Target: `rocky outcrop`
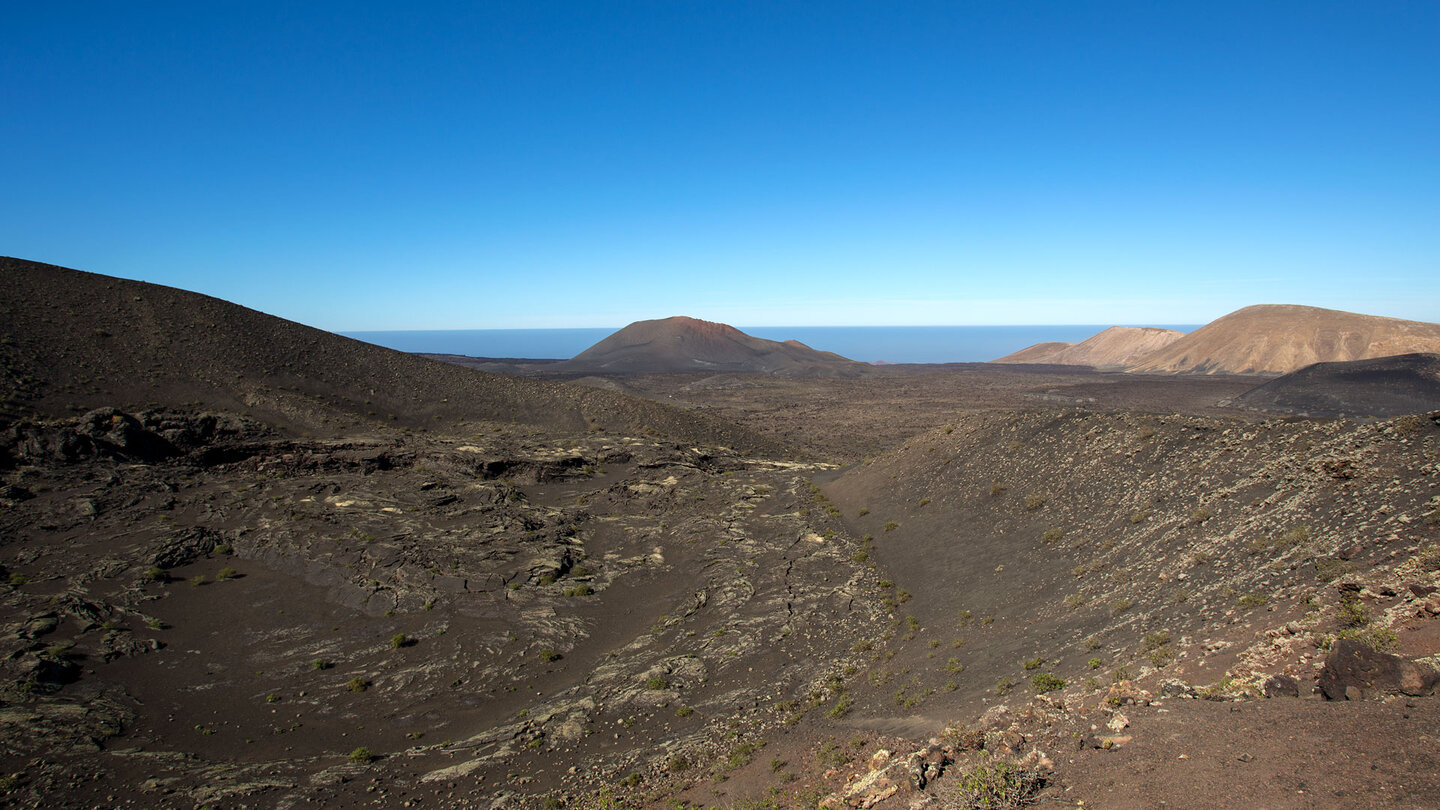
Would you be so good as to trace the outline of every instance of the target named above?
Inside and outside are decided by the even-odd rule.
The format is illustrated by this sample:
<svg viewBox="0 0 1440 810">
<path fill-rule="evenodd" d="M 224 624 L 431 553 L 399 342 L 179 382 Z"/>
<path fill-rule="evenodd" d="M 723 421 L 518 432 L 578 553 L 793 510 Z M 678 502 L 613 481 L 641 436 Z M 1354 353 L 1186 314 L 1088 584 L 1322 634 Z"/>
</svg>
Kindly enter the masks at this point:
<svg viewBox="0 0 1440 810">
<path fill-rule="evenodd" d="M 1342 638 L 1335 643 L 1325 661 L 1319 680 L 1319 689 L 1327 700 L 1357 700 L 1380 695 L 1397 693 L 1414 696 L 1433 694 L 1440 681 L 1440 673 L 1428 666 L 1377 650 L 1354 640 Z"/>
</svg>

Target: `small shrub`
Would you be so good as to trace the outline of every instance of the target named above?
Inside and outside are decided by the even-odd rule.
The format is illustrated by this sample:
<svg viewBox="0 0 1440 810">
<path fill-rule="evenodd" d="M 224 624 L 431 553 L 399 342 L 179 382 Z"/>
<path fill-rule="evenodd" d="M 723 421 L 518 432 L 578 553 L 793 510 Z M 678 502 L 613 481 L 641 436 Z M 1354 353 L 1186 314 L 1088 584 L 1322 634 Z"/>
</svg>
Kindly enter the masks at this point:
<svg viewBox="0 0 1440 810">
<path fill-rule="evenodd" d="M 202 574 L 197 574 L 190 579 L 190 585 L 197 587 L 205 585 L 207 581 L 206 577 Z"/>
<path fill-rule="evenodd" d="M 1090 669 L 1099 669 L 1103 664 L 1101 659 L 1097 657 L 1093 657 L 1086 663 Z"/>
<path fill-rule="evenodd" d="M 543 648 L 538 651 L 538 655 L 543 662 L 553 662 L 558 660 L 563 657 L 560 653 L 551 648 Z"/>
<path fill-rule="evenodd" d="M 1418 551 L 1416 558 L 1421 568 L 1427 571 L 1440 571 L 1440 544 L 1434 544 L 1432 543 Z M 1440 509 L 1437 509 L 1437 513 L 1440 513 Z"/>
<path fill-rule="evenodd" d="M 1214 516 L 1213 510 L 1207 507 L 1200 507 L 1191 512 L 1190 517 L 1191 524 L 1196 525 L 1203 524 Z"/>
<path fill-rule="evenodd" d="M 1001 677 L 996 684 L 994 689 L 996 696 L 1003 696 L 1009 693 L 1014 688 L 1014 681 L 1008 677 Z"/>
<path fill-rule="evenodd" d="M 1322 582 L 1330 582 L 1354 571 L 1356 567 L 1354 563 L 1336 558 L 1317 560 L 1315 566 L 1317 579 Z"/>
<path fill-rule="evenodd" d="M 1109 602 L 1109 608 L 1112 615 L 1118 615 L 1126 611 L 1132 606 L 1132 602 L 1127 598 L 1120 598 Z"/>
<path fill-rule="evenodd" d="M 840 719 L 847 715 L 850 711 L 853 705 L 853 700 L 848 693 L 840 696 L 827 714 L 831 719 Z"/>
<path fill-rule="evenodd" d="M 818 748 L 815 757 L 817 764 L 823 767 L 838 767 L 850 761 L 850 756 L 839 746 L 833 742 L 825 742 Z"/>
<path fill-rule="evenodd" d="M 735 770 L 748 764 L 753 760 L 754 754 L 764 747 L 764 741 L 751 741 L 738 744 L 732 748 L 726 761 L 726 770 Z"/>
<path fill-rule="evenodd" d="M 1298 525 L 1289 530 L 1277 541 L 1277 545 L 1290 546 L 1300 545 L 1305 543 L 1311 538 L 1311 531 L 1309 527 L 1304 525 Z"/>
<path fill-rule="evenodd" d="M 955 785 L 949 793 L 950 806 L 965 808 L 1019 808 L 1029 803 L 1044 785 L 1044 778 L 1037 772 L 1022 770 L 1018 765 L 1002 760 L 992 762 L 983 762 L 963 771 L 957 776 Z"/>
<path fill-rule="evenodd" d="M 694 709 L 688 706 L 682 705 L 675 710 L 674 714 L 678 717 L 688 717 L 694 714 Z"/>
<path fill-rule="evenodd" d="M 1064 530 L 1057 528 L 1052 528 L 1045 531 L 1042 536 L 1042 540 L 1047 544 L 1051 544 L 1061 539 L 1064 535 Z"/>
<path fill-rule="evenodd" d="M 1023 499 L 1024 508 L 1028 511 L 1035 511 L 1043 507 L 1046 502 L 1046 496 L 1038 494 L 1029 494 Z"/>
<path fill-rule="evenodd" d="M 1174 655 L 1173 651 L 1167 647 L 1163 647 L 1152 651 L 1149 655 L 1149 659 L 1153 667 L 1157 669 L 1163 668 L 1166 665 L 1173 659 Z"/>
<path fill-rule="evenodd" d="M 1370 647 L 1379 652 L 1391 652 L 1398 648 L 1399 640 L 1396 632 L 1388 628 L 1351 628 L 1340 631 L 1336 638 L 1346 638 Z"/>
<path fill-rule="evenodd" d="M 1148 518 L 1149 515 L 1147 511 L 1142 510 L 1134 512 L 1130 515 L 1129 519 L 1132 524 L 1139 524 L 1145 522 Z"/>
<path fill-rule="evenodd" d="M 1037 694 L 1043 694 L 1061 689 L 1067 685 L 1066 681 L 1050 673 L 1038 673 L 1031 678 L 1030 684 L 1033 691 Z"/>
<path fill-rule="evenodd" d="M 331 668 L 332 664 L 327 660 L 323 658 L 315 658 L 311 663 L 311 670 L 323 670 Z"/>
<path fill-rule="evenodd" d="M 883 531 L 888 532 L 892 531 L 898 528 L 900 526 L 897 522 L 892 520 L 885 523 L 883 527 Z"/>
<path fill-rule="evenodd" d="M 1078 608 L 1084 604 L 1084 599 L 1079 593 L 1073 593 L 1066 596 L 1064 601 L 1067 608 L 1074 610 Z"/>
<path fill-rule="evenodd" d="M 168 573 L 162 568 L 158 566 L 151 566 L 147 571 L 145 575 L 145 580 L 153 582 L 164 583 L 169 581 Z"/>
<path fill-rule="evenodd" d="M 1164 646 L 1170 643 L 1171 639 L 1170 634 L 1164 630 L 1147 634 L 1144 638 L 1144 650 L 1148 652 Z"/>
<path fill-rule="evenodd" d="M 646 689 L 656 691 L 667 689 L 670 685 L 667 679 L 660 676 L 649 676 L 644 683 Z"/>
<path fill-rule="evenodd" d="M 1023 661 L 1022 663 L 1025 670 L 1029 671 L 1037 669 L 1045 665 L 1045 658 L 1037 657 Z"/>
<path fill-rule="evenodd" d="M 993 483 L 990 489 L 990 493 L 991 497 L 998 497 L 1004 494 L 1008 489 L 1006 485 L 996 482 L 998 483 Z"/>
<path fill-rule="evenodd" d="M 1367 607 L 1357 599 L 1347 599 L 1342 601 L 1337 615 L 1337 619 L 1343 627 L 1356 628 L 1370 624 L 1371 616 Z"/>
<path fill-rule="evenodd" d="M 1248 594 L 1238 598 L 1237 603 L 1240 607 L 1251 608 L 1263 607 L 1269 604 L 1270 600 L 1268 596 L 1261 594 Z"/>
<path fill-rule="evenodd" d="M 404 647 L 409 646 L 412 642 L 405 633 L 396 633 L 391 637 L 390 641 L 392 648 L 398 649 Z"/>
<path fill-rule="evenodd" d="M 271 693 L 266 695 L 265 701 L 268 703 L 275 703 L 280 702 L 281 698 L 278 694 Z"/>
<path fill-rule="evenodd" d="M 580 584 L 564 590 L 565 597 L 581 597 L 593 595 L 595 592 L 592 586 L 588 584 Z"/>
<path fill-rule="evenodd" d="M 349 691 L 357 693 L 363 693 L 371 686 L 370 682 L 362 677 L 357 676 L 347 681 L 346 686 Z"/>
<path fill-rule="evenodd" d="M 215 577 L 217 581 L 224 581 L 236 579 L 238 576 L 238 571 L 232 567 L 226 567 L 221 569 L 217 572 Z"/>
<path fill-rule="evenodd" d="M 690 763 L 686 757 L 682 755 L 676 755 L 667 761 L 666 769 L 673 773 L 680 773 L 689 769 Z"/>
</svg>

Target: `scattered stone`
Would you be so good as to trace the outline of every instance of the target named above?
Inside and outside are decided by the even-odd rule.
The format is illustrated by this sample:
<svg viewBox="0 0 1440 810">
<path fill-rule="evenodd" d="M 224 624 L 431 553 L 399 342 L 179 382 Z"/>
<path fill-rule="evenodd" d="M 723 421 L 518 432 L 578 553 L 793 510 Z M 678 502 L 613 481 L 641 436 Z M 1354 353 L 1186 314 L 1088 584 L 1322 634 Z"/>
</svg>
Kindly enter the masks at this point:
<svg viewBox="0 0 1440 810">
<path fill-rule="evenodd" d="M 1281 674 L 1268 678 L 1263 685 L 1263 693 L 1267 698 L 1286 697 L 1299 697 L 1299 681 L 1292 676 Z"/>
</svg>

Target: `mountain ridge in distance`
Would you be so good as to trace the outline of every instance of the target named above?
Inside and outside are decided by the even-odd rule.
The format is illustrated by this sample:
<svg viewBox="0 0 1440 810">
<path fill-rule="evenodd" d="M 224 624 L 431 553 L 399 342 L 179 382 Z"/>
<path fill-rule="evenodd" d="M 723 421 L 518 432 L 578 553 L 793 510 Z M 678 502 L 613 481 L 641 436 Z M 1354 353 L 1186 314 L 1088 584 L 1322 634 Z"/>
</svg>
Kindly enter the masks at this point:
<svg viewBox="0 0 1440 810">
<path fill-rule="evenodd" d="M 1421 322 L 1298 305 L 1253 305 L 1227 314 L 1187 334 L 1174 333 L 1172 338 L 1146 351 L 1132 352 L 1129 360 L 1108 367 L 1135 373 L 1168 374 L 1234 374 L 1276 376 L 1289 373 L 1314 363 L 1360 360 L 1419 352 L 1440 352 L 1440 324 Z M 1055 344 L 1038 344 L 994 361 L 1000 363 L 1046 363 L 1102 366 L 1088 360 L 1113 360 L 1115 353 L 1084 354 L 1078 348 L 1122 327 L 1112 327 L 1081 343 L 1052 349 Z"/>
<path fill-rule="evenodd" d="M 1035 345 L 994 361 L 998 363 L 1035 363 L 1069 365 L 1086 365 L 1105 370 L 1122 369 L 1182 337 L 1185 333 L 1174 330 L 1151 327 L 1112 326 L 1078 343 L 1045 343 Z"/>
</svg>

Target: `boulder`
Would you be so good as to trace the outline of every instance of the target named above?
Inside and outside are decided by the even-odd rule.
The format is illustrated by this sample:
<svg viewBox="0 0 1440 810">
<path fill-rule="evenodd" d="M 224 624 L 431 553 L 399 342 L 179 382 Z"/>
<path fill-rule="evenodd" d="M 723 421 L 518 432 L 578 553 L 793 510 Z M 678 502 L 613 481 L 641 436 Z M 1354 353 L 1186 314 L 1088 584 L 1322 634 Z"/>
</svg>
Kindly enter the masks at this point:
<svg viewBox="0 0 1440 810">
<path fill-rule="evenodd" d="M 1291 676 L 1280 674 L 1267 679 L 1263 686 L 1263 692 L 1267 698 L 1284 697 L 1299 697 L 1299 681 Z"/>
<path fill-rule="evenodd" d="M 1350 639 L 1340 639 L 1335 643 L 1326 659 L 1320 675 L 1319 686 L 1322 693 L 1328 700 L 1348 700 L 1361 699 L 1375 693 L 1403 693 L 1409 695 L 1425 695 L 1433 693 L 1440 682 L 1440 672 L 1394 655 L 1384 653 Z"/>
</svg>

